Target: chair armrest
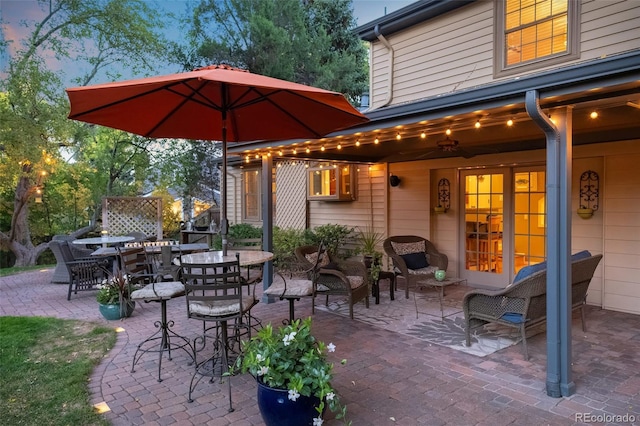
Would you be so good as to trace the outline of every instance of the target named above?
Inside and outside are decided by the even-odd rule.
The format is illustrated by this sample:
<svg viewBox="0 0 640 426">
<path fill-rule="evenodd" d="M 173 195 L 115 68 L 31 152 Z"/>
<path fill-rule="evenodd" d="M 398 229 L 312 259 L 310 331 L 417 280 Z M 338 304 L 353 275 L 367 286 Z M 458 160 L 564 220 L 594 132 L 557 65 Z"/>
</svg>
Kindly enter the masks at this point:
<svg viewBox="0 0 640 426">
<path fill-rule="evenodd" d="M 443 253 L 438 252 L 436 253 L 427 253 L 429 256 L 429 263 L 431 266 L 435 266 L 443 270 L 447 270 L 448 264 L 448 259 L 447 255 Z"/>
</svg>

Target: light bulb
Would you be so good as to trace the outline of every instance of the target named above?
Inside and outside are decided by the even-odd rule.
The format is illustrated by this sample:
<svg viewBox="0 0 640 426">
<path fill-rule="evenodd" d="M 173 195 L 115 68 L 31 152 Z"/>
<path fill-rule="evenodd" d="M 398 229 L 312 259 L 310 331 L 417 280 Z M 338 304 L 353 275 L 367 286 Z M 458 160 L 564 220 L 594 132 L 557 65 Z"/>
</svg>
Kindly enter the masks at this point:
<svg viewBox="0 0 640 426">
<path fill-rule="evenodd" d="M 448 128 L 445 133 L 446 133 L 447 136 L 451 135 L 452 132 L 450 128 Z"/>
<path fill-rule="evenodd" d="M 593 110 L 590 114 L 590 118 L 592 119 L 596 119 L 598 116 L 598 112 L 594 111 Z"/>
<path fill-rule="evenodd" d="M 475 124 L 475 128 L 477 129 L 481 127 L 481 124 L 479 120 L 477 120 Z"/>
<path fill-rule="evenodd" d="M 511 119 L 510 118 L 507 122 L 507 126 L 509 126 L 509 127 L 513 125 L 514 123 L 515 122 Z"/>
<path fill-rule="evenodd" d="M 321 148 L 322 153 L 323 152 L 325 151 L 325 147 L 323 145 Z"/>
<path fill-rule="evenodd" d="M 355 144 L 358 148 L 360 145 L 360 141 L 358 140 L 357 139 Z"/>
<path fill-rule="evenodd" d="M 342 147 L 341 144 L 338 144 L 337 147 L 338 150 L 341 150 Z"/>
<path fill-rule="evenodd" d="M 401 140 L 402 137 L 400 133 L 398 132 L 396 136 L 397 141 L 398 140 Z"/>
<path fill-rule="evenodd" d="M 427 135 L 426 132 L 422 131 L 420 136 L 421 136 L 422 139 L 425 139 Z"/>
<path fill-rule="evenodd" d="M 306 153 L 310 153 L 310 148 L 306 148 Z"/>
<path fill-rule="evenodd" d="M 377 136 L 374 140 L 374 144 L 379 144 L 379 139 Z"/>
</svg>

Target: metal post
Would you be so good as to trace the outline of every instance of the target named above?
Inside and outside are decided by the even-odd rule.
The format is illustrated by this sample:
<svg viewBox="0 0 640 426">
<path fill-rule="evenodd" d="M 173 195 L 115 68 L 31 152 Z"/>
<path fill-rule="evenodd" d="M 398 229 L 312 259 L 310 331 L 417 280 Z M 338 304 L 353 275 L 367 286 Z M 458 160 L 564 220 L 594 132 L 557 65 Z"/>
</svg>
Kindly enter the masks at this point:
<svg viewBox="0 0 640 426">
<path fill-rule="evenodd" d="M 263 242 L 263 250 L 273 252 L 273 188 L 273 182 L 274 178 L 273 169 L 273 157 L 264 155 L 262 158 L 262 177 L 261 182 L 262 192 L 262 202 Z M 274 271 L 273 266 L 273 261 L 265 262 L 263 274 L 263 288 L 267 289 L 272 283 Z"/>
</svg>

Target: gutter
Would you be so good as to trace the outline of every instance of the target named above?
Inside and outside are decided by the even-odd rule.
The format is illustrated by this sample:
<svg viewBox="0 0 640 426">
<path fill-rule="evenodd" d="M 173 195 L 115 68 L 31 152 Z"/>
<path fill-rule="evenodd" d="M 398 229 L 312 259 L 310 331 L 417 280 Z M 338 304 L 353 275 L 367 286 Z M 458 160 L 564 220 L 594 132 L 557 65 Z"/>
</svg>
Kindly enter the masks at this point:
<svg viewBox="0 0 640 426">
<path fill-rule="evenodd" d="M 374 32 L 379 41 L 388 49 L 389 53 L 388 80 L 389 82 L 387 96 L 383 104 L 376 108 L 385 107 L 391 103 L 393 95 L 393 81 L 394 73 L 393 75 L 394 61 L 394 49 L 388 41 L 380 31 L 379 25 L 374 26 Z M 371 107 L 374 102 L 370 102 Z"/>
</svg>

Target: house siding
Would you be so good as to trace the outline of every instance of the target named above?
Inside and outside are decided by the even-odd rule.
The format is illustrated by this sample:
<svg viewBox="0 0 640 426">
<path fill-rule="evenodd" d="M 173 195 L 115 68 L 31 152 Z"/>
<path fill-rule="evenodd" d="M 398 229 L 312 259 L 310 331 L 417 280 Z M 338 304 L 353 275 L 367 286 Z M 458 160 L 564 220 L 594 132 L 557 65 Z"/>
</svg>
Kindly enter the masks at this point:
<svg viewBox="0 0 640 426">
<path fill-rule="evenodd" d="M 394 49 L 392 106 L 490 83 L 498 80 L 515 78 L 518 74 L 500 79 L 494 79 L 493 59 L 494 53 L 494 1 L 480 1 L 441 16 L 426 23 L 385 37 Z M 634 0 L 602 1 L 582 1 L 581 12 L 580 54 L 578 59 L 565 62 L 563 66 L 596 59 L 636 49 L 640 46 L 640 4 Z M 389 51 L 379 40 L 371 44 L 371 109 L 383 107 L 389 93 Z M 554 68 L 558 65 L 538 68 L 534 72 Z"/>
<path fill-rule="evenodd" d="M 374 229 L 381 234 L 387 236 L 387 231 L 385 225 L 387 221 L 386 206 L 387 174 L 385 165 L 374 165 L 370 167 L 366 165 L 360 165 L 357 174 L 357 200 L 353 201 L 332 202 L 326 201 L 309 201 L 310 215 L 310 229 L 325 224 L 337 224 L 352 227 L 365 227 L 373 225 Z"/>
<path fill-rule="evenodd" d="M 640 161 L 640 151 L 635 153 L 606 155 L 604 162 L 605 173 L 603 203 L 606 209 L 603 214 L 605 255 L 604 260 L 604 271 L 605 285 L 602 295 L 602 308 L 640 314 L 640 194 L 637 189 L 637 168 Z"/>
</svg>

